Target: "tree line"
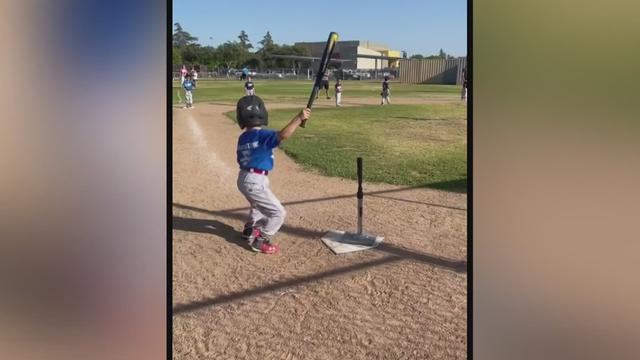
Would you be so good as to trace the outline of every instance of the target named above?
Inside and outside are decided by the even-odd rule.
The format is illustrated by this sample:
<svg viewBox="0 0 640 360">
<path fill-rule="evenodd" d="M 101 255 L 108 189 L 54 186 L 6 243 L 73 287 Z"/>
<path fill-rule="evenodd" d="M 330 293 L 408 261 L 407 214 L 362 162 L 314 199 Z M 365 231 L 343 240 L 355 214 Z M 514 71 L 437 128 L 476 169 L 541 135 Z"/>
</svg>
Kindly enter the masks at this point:
<svg viewBox="0 0 640 360">
<path fill-rule="evenodd" d="M 258 43 L 259 47 L 256 49 L 251 42 L 247 33 L 242 29 L 237 41 L 228 41 L 215 47 L 211 46 L 203 46 L 198 43 L 198 38 L 185 31 L 179 23 L 174 23 L 175 28 L 173 34 L 172 62 L 174 66 L 184 64 L 189 67 L 194 66 L 205 65 L 209 68 L 237 68 L 248 67 L 254 69 L 293 68 L 299 68 L 304 62 L 287 59 L 277 59 L 272 57 L 272 54 L 309 56 L 308 48 L 300 46 L 281 44 L 275 43 L 269 30 Z"/>
<path fill-rule="evenodd" d="M 251 42 L 247 33 L 243 29 L 239 34 L 236 41 L 228 41 L 215 47 L 211 46 L 203 46 L 198 43 L 198 38 L 185 31 L 179 23 L 174 23 L 175 28 L 173 34 L 172 62 L 175 67 L 185 63 L 188 67 L 201 65 L 205 65 L 209 68 L 233 68 L 237 69 L 247 67 L 254 69 L 299 68 L 307 68 L 308 62 L 285 59 L 277 59 L 270 56 L 275 54 L 284 55 L 310 56 L 307 47 L 275 43 L 269 30 L 258 43 L 259 47 L 256 49 Z M 454 59 L 455 57 L 441 49 L 437 55 L 427 55 L 415 54 L 408 57 L 410 59 Z M 407 52 L 402 50 L 402 57 L 407 59 Z"/>
<path fill-rule="evenodd" d="M 409 59 L 455 59 L 456 57 L 449 54 L 445 53 L 443 49 L 440 49 L 439 53 L 436 55 L 432 55 L 426 56 L 419 54 L 415 54 L 410 56 Z M 403 52 L 404 57 L 406 58 L 406 52 Z"/>
</svg>

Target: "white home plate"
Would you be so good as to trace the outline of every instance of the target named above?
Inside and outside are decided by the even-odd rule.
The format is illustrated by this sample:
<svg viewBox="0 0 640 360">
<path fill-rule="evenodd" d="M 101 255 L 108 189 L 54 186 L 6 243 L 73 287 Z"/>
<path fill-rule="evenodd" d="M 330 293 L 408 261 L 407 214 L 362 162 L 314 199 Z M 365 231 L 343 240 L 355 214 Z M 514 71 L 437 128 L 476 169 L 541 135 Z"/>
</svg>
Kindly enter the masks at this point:
<svg viewBox="0 0 640 360">
<path fill-rule="evenodd" d="M 383 237 L 367 234 L 366 233 L 360 234 L 350 233 L 342 231 L 337 231 L 331 230 L 320 239 L 336 254 L 339 254 L 364 250 L 373 248 L 377 246 L 383 241 Z"/>
</svg>

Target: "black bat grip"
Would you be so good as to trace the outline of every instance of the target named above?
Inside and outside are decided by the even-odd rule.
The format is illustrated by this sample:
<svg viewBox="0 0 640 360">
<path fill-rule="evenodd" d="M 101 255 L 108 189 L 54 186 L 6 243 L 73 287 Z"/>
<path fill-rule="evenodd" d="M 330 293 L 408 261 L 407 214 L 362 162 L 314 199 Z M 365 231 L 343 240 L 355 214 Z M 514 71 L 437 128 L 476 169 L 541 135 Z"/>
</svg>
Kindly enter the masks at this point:
<svg viewBox="0 0 640 360">
<path fill-rule="evenodd" d="M 317 89 L 316 85 L 314 85 L 314 89 L 312 92 L 312 94 L 308 101 L 307 106 L 307 108 L 311 109 L 312 106 L 315 98 L 315 94 L 317 93 Z M 303 119 L 300 126 L 305 129 L 306 119 Z"/>
<path fill-rule="evenodd" d="M 363 164 L 362 157 L 358 157 L 357 160 L 357 169 L 358 187 L 357 198 L 362 200 L 363 196 L 362 183 L 363 174 L 362 176 Z"/>
</svg>

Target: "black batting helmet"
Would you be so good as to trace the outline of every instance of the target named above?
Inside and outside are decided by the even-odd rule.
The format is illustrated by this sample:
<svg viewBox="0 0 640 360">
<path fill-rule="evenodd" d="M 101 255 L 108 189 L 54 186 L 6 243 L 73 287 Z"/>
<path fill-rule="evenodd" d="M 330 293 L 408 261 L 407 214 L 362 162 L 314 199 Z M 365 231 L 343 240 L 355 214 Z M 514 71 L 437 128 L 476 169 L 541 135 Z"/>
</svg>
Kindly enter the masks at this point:
<svg viewBox="0 0 640 360">
<path fill-rule="evenodd" d="M 236 115 L 238 124 L 242 130 L 246 127 L 252 127 L 264 125 L 268 125 L 268 115 L 267 110 L 261 98 L 255 95 L 243 96 L 238 102 L 237 104 Z"/>
</svg>

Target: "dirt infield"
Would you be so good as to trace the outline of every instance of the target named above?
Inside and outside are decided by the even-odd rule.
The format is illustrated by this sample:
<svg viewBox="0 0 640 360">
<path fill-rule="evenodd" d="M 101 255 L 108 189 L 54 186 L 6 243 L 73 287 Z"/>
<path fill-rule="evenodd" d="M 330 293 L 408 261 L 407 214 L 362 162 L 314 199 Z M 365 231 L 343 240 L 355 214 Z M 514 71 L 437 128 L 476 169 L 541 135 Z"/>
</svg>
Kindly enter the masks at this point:
<svg viewBox="0 0 640 360">
<path fill-rule="evenodd" d="M 355 182 L 306 172 L 280 151 L 276 151 L 276 167 L 270 176 L 273 190 L 288 210 L 287 220 L 276 239 L 283 251 L 275 256 L 256 254 L 246 247 L 239 236 L 248 205 L 236 188 L 235 146 L 240 129 L 222 114 L 235 108 L 229 105 L 198 104 L 191 110 L 173 109 L 173 337 L 174 359 L 464 359 L 467 345 L 466 195 L 427 189 L 365 183 L 365 230 L 385 237 L 385 243 L 375 250 L 336 256 L 319 240 L 330 229 L 353 230 L 356 225 Z"/>
</svg>

